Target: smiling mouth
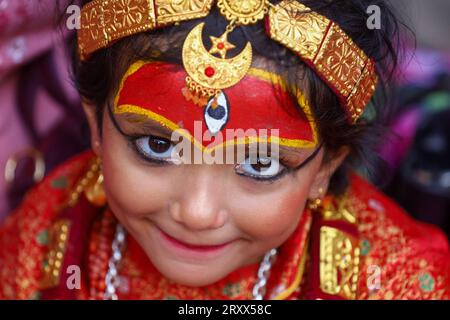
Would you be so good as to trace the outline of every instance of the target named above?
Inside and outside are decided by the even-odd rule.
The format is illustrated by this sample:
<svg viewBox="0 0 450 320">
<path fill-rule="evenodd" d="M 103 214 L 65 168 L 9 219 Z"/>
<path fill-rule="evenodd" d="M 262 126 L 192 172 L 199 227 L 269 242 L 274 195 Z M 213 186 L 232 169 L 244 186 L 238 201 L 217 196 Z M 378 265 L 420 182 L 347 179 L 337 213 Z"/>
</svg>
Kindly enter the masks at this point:
<svg viewBox="0 0 450 320">
<path fill-rule="evenodd" d="M 234 241 L 235 240 L 231 241 L 218 245 L 197 245 L 184 242 L 178 239 L 173 237 L 162 230 L 158 228 L 163 238 L 171 244 L 176 247 L 182 249 L 201 253 L 202 252 L 206 253 L 209 252 L 215 252 L 220 250 L 226 247 Z"/>
</svg>

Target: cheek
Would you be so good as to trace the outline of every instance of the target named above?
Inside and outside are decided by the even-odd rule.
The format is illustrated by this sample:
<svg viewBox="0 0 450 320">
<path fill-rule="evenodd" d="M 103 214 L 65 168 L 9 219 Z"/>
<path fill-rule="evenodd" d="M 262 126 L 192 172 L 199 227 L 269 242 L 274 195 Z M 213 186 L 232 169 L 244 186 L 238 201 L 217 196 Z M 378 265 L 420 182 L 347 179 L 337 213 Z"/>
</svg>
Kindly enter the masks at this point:
<svg viewBox="0 0 450 320">
<path fill-rule="evenodd" d="M 266 240 L 282 237 L 286 234 L 294 230 L 303 210 L 305 204 L 307 191 L 298 190 L 295 192 L 278 192 L 262 197 L 257 197 L 246 201 L 247 205 L 240 212 L 238 220 L 239 228 L 255 240 L 263 239 Z"/>
<path fill-rule="evenodd" d="M 304 172 L 298 173 L 280 182 L 273 192 L 257 195 L 234 194 L 233 202 L 239 202 L 240 204 L 233 208 L 235 220 L 240 230 L 246 233 L 253 241 L 272 242 L 272 243 L 285 241 L 296 228 L 305 207 L 311 185 L 313 181 L 315 167 L 312 166 L 308 172 Z"/>
<path fill-rule="evenodd" d="M 105 131 L 103 140 L 102 157 L 105 190 L 107 194 L 109 204 L 112 210 L 118 217 L 133 218 L 139 218 L 161 210 L 166 204 L 170 195 L 167 191 L 171 187 L 167 185 L 171 179 L 167 174 L 162 177 L 162 170 L 145 165 L 134 155 L 124 138 L 107 125 L 104 128 Z"/>
</svg>

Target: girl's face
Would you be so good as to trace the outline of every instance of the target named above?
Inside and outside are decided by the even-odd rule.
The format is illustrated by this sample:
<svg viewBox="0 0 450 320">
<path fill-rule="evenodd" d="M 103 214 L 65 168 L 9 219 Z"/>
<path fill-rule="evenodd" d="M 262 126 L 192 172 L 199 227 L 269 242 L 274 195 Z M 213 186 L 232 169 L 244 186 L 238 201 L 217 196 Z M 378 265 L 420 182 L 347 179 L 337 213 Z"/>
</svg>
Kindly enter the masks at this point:
<svg viewBox="0 0 450 320">
<path fill-rule="evenodd" d="M 110 114 L 105 108 L 101 139 L 96 123 L 94 108 L 86 104 L 85 108 L 91 126 L 93 147 L 103 163 L 104 185 L 110 207 L 118 219 L 141 246 L 153 264 L 164 276 L 178 283 L 191 286 L 204 286 L 220 280 L 236 269 L 259 261 L 267 251 L 283 244 L 296 228 L 308 198 L 320 197 L 319 189 L 326 190 L 330 176 L 343 160 L 343 155 L 323 164 L 323 149 L 305 166 L 299 170 L 294 170 L 318 148 L 280 147 L 280 161 L 275 170 L 269 170 L 270 175 L 262 174 L 261 167 L 272 167 L 266 162 L 251 165 L 246 163 L 226 164 L 191 164 L 175 165 L 167 159 L 172 147 L 170 130 L 150 118 L 138 121 L 132 114 Z M 252 93 L 252 99 L 268 99 L 274 92 L 266 90 Z M 162 102 L 171 103 L 170 92 L 165 91 Z M 176 79 L 166 75 L 167 81 L 171 82 L 170 88 L 176 87 Z M 154 95 L 152 101 L 159 99 Z M 115 117 L 116 126 L 111 119 Z"/>
</svg>

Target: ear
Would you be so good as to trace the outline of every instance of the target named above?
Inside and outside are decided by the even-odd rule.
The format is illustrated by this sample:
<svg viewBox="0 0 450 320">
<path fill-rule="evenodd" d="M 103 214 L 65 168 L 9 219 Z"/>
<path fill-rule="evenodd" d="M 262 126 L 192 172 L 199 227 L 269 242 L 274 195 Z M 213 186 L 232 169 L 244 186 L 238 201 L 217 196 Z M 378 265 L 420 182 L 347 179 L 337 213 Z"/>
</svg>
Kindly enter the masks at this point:
<svg viewBox="0 0 450 320">
<path fill-rule="evenodd" d="M 100 128 L 98 127 L 98 123 L 96 113 L 96 106 L 90 103 L 86 99 L 82 99 L 82 103 L 84 111 L 86 115 L 90 129 L 91 135 L 91 145 L 92 149 L 97 156 L 101 158 L 102 152 L 102 145 L 101 141 Z"/>
<path fill-rule="evenodd" d="M 323 163 L 319 171 L 314 179 L 308 196 L 311 200 L 323 197 L 327 192 L 329 184 L 331 177 L 337 169 L 343 162 L 347 156 L 349 152 L 349 147 L 342 147 L 338 152 L 334 154 L 333 158 Z"/>
</svg>

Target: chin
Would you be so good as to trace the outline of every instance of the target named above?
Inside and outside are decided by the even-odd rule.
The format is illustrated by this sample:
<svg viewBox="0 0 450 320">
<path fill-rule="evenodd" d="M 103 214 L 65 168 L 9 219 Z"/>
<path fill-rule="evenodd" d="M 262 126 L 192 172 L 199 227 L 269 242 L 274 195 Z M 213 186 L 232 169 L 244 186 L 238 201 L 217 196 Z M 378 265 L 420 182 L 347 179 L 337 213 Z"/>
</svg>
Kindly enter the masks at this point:
<svg viewBox="0 0 450 320">
<path fill-rule="evenodd" d="M 168 261 L 167 262 L 159 260 L 154 262 L 152 261 L 154 265 L 159 272 L 168 279 L 178 284 L 193 287 L 198 287 L 207 286 L 219 281 L 227 276 L 233 269 L 228 269 L 232 266 L 228 265 L 226 271 L 222 265 L 202 265 L 198 265 L 178 262 Z"/>
</svg>

